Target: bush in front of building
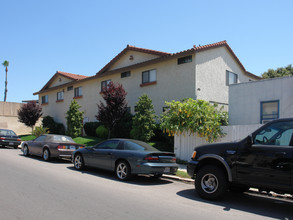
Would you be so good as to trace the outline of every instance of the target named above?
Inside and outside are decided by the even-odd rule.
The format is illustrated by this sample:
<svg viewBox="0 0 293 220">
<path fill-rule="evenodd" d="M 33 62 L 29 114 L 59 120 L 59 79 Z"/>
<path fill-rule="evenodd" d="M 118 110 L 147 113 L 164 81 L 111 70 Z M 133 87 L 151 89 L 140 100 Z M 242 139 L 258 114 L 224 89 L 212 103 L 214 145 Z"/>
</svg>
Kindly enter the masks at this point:
<svg viewBox="0 0 293 220">
<path fill-rule="evenodd" d="M 49 132 L 48 128 L 41 126 L 36 126 L 32 133 L 32 135 L 35 135 L 33 136 L 38 137 L 44 134 L 48 134 Z"/>
<path fill-rule="evenodd" d="M 96 133 L 96 129 L 102 124 L 98 122 L 86 122 L 84 125 L 84 129 L 87 136 L 97 137 L 95 136 L 97 136 Z"/>
<path fill-rule="evenodd" d="M 100 138 L 105 139 L 108 137 L 108 131 L 107 127 L 106 129 L 104 125 L 100 125 L 96 130 L 96 136 Z"/>
<path fill-rule="evenodd" d="M 42 126 L 47 128 L 49 129 L 49 133 L 54 134 L 59 134 L 64 135 L 65 133 L 65 128 L 63 124 L 61 123 L 55 122 L 54 118 L 48 115 L 49 116 L 45 116 L 42 121 Z"/>
<path fill-rule="evenodd" d="M 130 112 L 126 112 L 125 114 L 114 129 L 112 133 L 112 137 L 121 138 L 130 138 L 130 132 L 132 128 L 133 116 Z"/>
</svg>

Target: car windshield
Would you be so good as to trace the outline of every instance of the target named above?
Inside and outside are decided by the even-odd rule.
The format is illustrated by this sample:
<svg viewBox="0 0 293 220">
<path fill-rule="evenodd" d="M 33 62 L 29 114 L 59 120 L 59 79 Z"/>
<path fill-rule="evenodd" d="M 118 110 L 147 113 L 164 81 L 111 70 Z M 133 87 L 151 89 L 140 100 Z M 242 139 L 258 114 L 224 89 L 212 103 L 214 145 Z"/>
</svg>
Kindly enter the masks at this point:
<svg viewBox="0 0 293 220">
<path fill-rule="evenodd" d="M 141 141 L 133 140 L 128 140 L 124 141 L 124 149 L 127 150 L 144 151 L 158 151 L 157 149 L 146 143 Z"/>
<path fill-rule="evenodd" d="M 16 136 L 16 135 L 12 130 L 8 130 L 0 129 L 0 135 L 3 136 Z"/>
<path fill-rule="evenodd" d="M 65 136 L 53 136 L 53 141 L 56 142 L 74 142 L 74 141 L 71 137 Z"/>
</svg>

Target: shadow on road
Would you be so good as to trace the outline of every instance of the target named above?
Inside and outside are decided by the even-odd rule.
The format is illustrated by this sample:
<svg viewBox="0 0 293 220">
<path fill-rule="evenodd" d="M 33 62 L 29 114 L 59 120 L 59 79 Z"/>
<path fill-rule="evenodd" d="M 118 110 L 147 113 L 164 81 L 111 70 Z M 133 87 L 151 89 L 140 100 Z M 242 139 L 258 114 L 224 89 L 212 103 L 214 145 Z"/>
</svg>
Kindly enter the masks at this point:
<svg viewBox="0 0 293 220">
<path fill-rule="evenodd" d="M 165 179 L 155 178 L 151 176 L 147 175 L 136 175 L 132 177 L 128 180 L 126 181 L 122 181 L 117 179 L 114 172 L 104 170 L 100 169 L 87 167 L 85 170 L 81 171 L 76 170 L 74 167 L 75 166 L 70 166 L 66 168 L 76 172 L 81 172 L 84 174 L 92 175 L 97 177 L 109 179 L 113 181 L 122 182 L 124 183 L 137 185 L 144 186 L 157 185 L 170 184 L 173 182 L 168 180 Z"/>
<path fill-rule="evenodd" d="M 255 214 L 261 216 L 273 218 L 287 220 L 293 220 L 293 201 L 286 199 L 281 199 L 268 196 L 249 193 L 238 194 L 236 193 L 227 193 L 223 199 L 219 201 L 210 201 L 201 199 L 196 193 L 194 189 L 190 189 L 188 190 L 184 190 L 177 193 L 180 196 L 194 201 L 207 203 L 223 207 L 223 212 L 228 212 L 231 210 L 237 210 Z"/>
<path fill-rule="evenodd" d="M 67 162 L 67 164 L 71 164 L 71 161 L 68 159 L 53 158 L 49 161 L 48 162 L 43 160 L 43 158 L 42 157 L 33 155 L 25 156 L 21 153 L 19 153 L 19 156 L 26 157 L 26 158 L 35 160 L 46 163 L 66 164 Z"/>
</svg>

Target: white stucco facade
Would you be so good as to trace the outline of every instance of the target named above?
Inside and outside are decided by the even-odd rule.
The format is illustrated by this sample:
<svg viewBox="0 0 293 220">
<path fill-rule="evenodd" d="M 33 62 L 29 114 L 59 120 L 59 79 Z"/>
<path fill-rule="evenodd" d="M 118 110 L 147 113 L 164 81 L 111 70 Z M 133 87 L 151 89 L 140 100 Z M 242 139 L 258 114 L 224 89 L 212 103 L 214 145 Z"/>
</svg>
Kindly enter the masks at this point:
<svg viewBox="0 0 293 220">
<path fill-rule="evenodd" d="M 143 94 L 147 94 L 152 100 L 157 115 L 162 114 L 165 101 L 180 100 L 184 98 L 202 99 L 207 101 L 221 103 L 228 109 L 228 96 L 229 87 L 226 82 L 227 76 L 226 70 L 233 72 L 238 75 L 238 82 L 246 82 L 257 78 L 247 74 L 242 65 L 239 65 L 234 55 L 227 48 L 227 43 L 223 41 L 221 45 L 216 47 L 212 46 L 207 49 L 198 51 L 193 48 L 189 50 L 173 54 L 158 52 L 152 53 L 153 51 L 145 49 L 139 49 L 133 50 L 128 47 L 124 50 L 111 61 L 95 76 L 80 80 L 71 80 L 55 74 L 55 78 L 48 82 L 48 89 L 45 88 L 38 92 L 40 103 L 42 103 L 42 96 L 48 95 L 48 103 L 42 105 L 44 116 L 49 115 L 53 117 L 57 121 L 66 125 L 66 113 L 74 96 L 74 89 L 78 87 L 82 87 L 82 96 L 74 98 L 82 106 L 80 110 L 84 112 L 84 116 L 89 121 L 95 121 L 98 109 L 97 104 L 102 101 L 101 90 L 101 82 L 110 80 L 122 84 L 127 93 L 126 99 L 133 115 L 134 113 L 134 108 L 139 97 Z M 156 74 L 155 81 L 147 83 L 142 83 L 142 73 L 151 70 L 155 70 Z M 64 100 L 56 100 L 57 92 L 64 91 Z M 125 77 L 121 77 L 121 73 L 130 71 L 130 76 Z M 178 59 L 188 57 L 187 61 L 179 64 Z M 73 86 L 73 90 L 68 91 L 68 86 Z"/>
<path fill-rule="evenodd" d="M 230 86 L 229 99 L 230 106 L 229 109 L 229 125 L 235 125 L 254 124 L 261 123 L 261 103 L 266 102 L 275 101 L 279 103 L 279 118 L 284 118 L 293 117 L 293 99 L 292 101 L 293 93 L 293 77 L 286 77 L 282 78 L 277 78 L 251 82 L 247 83 L 242 83 Z"/>
</svg>

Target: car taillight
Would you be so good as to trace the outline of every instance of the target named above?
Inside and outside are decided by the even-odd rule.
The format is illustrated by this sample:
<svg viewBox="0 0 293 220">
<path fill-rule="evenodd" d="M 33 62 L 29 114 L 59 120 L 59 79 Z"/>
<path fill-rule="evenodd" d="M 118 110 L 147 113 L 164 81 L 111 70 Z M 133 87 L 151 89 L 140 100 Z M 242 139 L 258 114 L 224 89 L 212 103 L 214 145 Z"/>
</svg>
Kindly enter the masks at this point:
<svg viewBox="0 0 293 220">
<path fill-rule="evenodd" d="M 194 159 L 196 156 L 197 152 L 195 150 L 192 155 L 192 159 Z"/>
<path fill-rule="evenodd" d="M 17 139 L 17 141 L 21 141 L 21 139 Z"/>
<path fill-rule="evenodd" d="M 5 140 L 5 138 L 1 137 L 0 136 L 0 140 Z"/>
<path fill-rule="evenodd" d="M 172 158 L 172 161 L 176 163 L 176 158 Z"/>
<path fill-rule="evenodd" d="M 160 159 L 156 156 L 147 156 L 149 157 L 145 157 L 144 160 L 151 161 L 157 161 Z"/>
<path fill-rule="evenodd" d="M 68 149 L 68 146 L 62 145 L 58 145 L 57 149 L 59 150 L 62 149 Z"/>
</svg>

